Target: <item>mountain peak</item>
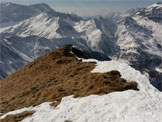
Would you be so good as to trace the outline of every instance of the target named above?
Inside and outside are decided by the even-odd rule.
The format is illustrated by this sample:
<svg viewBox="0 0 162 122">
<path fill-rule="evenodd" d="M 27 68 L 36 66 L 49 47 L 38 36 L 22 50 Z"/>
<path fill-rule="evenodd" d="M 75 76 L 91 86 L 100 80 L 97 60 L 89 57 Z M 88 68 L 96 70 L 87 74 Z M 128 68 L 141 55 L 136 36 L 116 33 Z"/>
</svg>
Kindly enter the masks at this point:
<svg viewBox="0 0 162 122">
<path fill-rule="evenodd" d="M 147 7 L 140 10 L 137 14 L 141 16 L 146 17 L 151 20 L 155 22 L 162 22 L 162 3 L 161 2 L 157 2 L 159 3 L 156 3 Z"/>
<path fill-rule="evenodd" d="M 158 3 L 153 4 L 147 7 L 148 8 L 161 8 L 162 6 L 162 2 L 158 2 Z"/>
<path fill-rule="evenodd" d="M 36 4 L 32 4 L 35 5 L 46 6 L 50 6 L 48 4 L 44 3 L 38 3 Z"/>
<path fill-rule="evenodd" d="M 0 5 L 8 6 L 14 3 L 10 2 L 0 2 Z"/>
<path fill-rule="evenodd" d="M 162 2 L 158 2 L 155 4 L 162 4 Z"/>
<path fill-rule="evenodd" d="M 36 7 L 40 6 L 38 7 L 50 8 L 50 6 L 48 4 L 44 3 L 36 3 L 38 4 L 33 4 L 30 6 L 38 6 Z"/>
<path fill-rule="evenodd" d="M 53 10 L 48 4 L 44 3 L 40 3 L 36 4 L 30 5 L 31 6 L 38 10 L 40 10 L 42 12 L 54 12 L 54 8 Z"/>
</svg>

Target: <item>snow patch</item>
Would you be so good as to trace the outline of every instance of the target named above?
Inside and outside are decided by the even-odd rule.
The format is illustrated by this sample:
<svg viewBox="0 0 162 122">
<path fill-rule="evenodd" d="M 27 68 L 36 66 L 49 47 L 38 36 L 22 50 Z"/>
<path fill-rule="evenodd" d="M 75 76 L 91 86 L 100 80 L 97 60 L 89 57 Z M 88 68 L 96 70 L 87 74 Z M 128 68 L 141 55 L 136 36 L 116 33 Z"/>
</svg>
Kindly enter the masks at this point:
<svg viewBox="0 0 162 122">
<path fill-rule="evenodd" d="M 158 72 L 162 73 L 162 69 L 161 69 L 157 67 L 156 70 Z"/>
</svg>

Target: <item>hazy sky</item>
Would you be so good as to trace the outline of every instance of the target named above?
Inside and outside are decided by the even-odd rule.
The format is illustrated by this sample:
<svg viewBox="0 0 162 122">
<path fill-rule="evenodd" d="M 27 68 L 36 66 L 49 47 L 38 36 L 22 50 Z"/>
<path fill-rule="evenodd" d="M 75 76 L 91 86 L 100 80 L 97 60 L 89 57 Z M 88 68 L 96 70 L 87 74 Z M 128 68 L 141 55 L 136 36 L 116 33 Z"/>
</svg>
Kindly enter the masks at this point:
<svg viewBox="0 0 162 122">
<path fill-rule="evenodd" d="M 99 14 L 103 15 L 113 11 L 121 11 L 126 10 L 130 8 L 144 7 L 152 4 L 158 2 L 162 2 L 162 0 L 0 0 L 2 2 L 10 2 L 22 4 L 29 4 L 42 3 L 46 3 L 48 4 L 57 11 L 66 12 L 70 12 L 75 13 L 82 16 L 88 16 L 99 15 Z"/>
</svg>

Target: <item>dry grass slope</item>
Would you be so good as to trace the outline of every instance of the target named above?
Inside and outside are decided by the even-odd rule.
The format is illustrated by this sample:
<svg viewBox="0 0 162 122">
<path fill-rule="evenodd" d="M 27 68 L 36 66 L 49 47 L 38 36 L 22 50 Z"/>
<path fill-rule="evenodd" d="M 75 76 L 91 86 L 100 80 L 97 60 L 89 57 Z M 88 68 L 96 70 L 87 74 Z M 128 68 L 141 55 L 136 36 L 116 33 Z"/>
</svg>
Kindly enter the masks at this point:
<svg viewBox="0 0 162 122">
<path fill-rule="evenodd" d="M 74 53 L 80 57 L 89 58 L 89 56 L 82 52 L 70 46 L 57 49 L 39 58 L 23 67 L 16 72 L 6 78 L 0 82 L 1 87 L 0 88 L 0 112 L 5 113 L 13 110 L 31 106 L 35 106 L 44 102 L 51 101 L 58 101 L 52 104 L 55 106 L 58 105 L 63 97 L 71 95 L 74 95 L 74 97 L 82 97 L 87 96 L 93 94 L 101 95 L 117 91 L 122 91 L 130 89 L 137 90 L 137 82 L 126 82 L 126 80 L 122 79 L 120 73 L 117 71 L 113 71 L 105 73 L 89 73 L 95 67 L 95 63 L 84 63 L 76 59 Z"/>
</svg>

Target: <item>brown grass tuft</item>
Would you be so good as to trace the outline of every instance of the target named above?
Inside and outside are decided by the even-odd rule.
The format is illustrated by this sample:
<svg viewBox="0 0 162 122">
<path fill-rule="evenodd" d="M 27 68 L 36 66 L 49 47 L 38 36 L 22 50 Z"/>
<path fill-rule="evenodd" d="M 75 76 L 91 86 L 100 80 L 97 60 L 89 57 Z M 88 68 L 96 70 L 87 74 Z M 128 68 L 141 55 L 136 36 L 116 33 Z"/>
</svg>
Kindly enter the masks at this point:
<svg viewBox="0 0 162 122">
<path fill-rule="evenodd" d="M 67 120 L 64 121 L 67 122 L 71 122 L 73 121 Z"/>
<path fill-rule="evenodd" d="M 16 72 L 6 78 L 0 82 L 1 87 L 0 88 L 0 112 L 5 113 L 13 110 L 20 109 L 26 107 L 35 106 L 48 101 L 57 101 L 52 105 L 57 106 L 63 97 L 71 95 L 74 95 L 74 97 L 82 97 L 87 96 L 93 94 L 103 95 L 111 92 L 128 90 L 129 89 L 137 90 L 137 82 L 126 82 L 126 80 L 122 79 L 120 73 L 117 71 L 113 71 L 105 73 L 89 73 L 95 67 L 95 63 L 84 63 L 76 59 L 75 56 L 71 53 L 71 46 L 66 47 L 57 49 L 43 56 L 28 64 Z M 88 55 L 78 51 L 75 48 L 75 52 L 77 52 L 77 56 L 88 58 Z"/>
<path fill-rule="evenodd" d="M 31 114 L 34 114 L 34 111 L 26 111 L 24 112 L 19 114 L 11 115 L 6 116 L 4 119 L 0 120 L 0 122 L 17 122 L 21 121 L 26 118 L 33 115 Z"/>
</svg>

